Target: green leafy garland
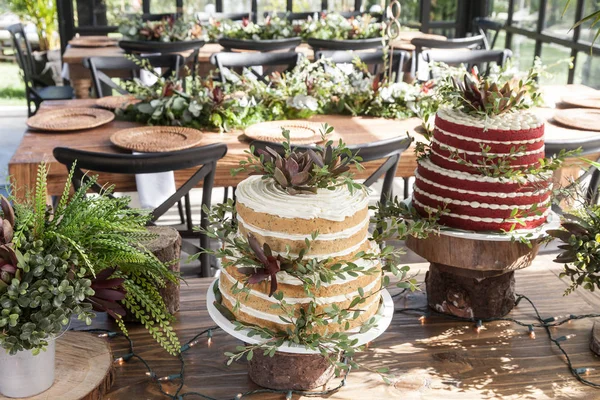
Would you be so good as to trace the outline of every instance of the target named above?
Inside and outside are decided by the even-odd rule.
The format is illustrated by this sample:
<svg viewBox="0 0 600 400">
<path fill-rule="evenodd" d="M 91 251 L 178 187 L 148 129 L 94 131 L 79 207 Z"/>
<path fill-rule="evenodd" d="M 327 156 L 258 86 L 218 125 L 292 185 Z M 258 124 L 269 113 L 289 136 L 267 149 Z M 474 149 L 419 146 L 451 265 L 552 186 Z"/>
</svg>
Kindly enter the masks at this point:
<svg viewBox="0 0 600 400">
<path fill-rule="evenodd" d="M 242 128 L 258 122 L 286 119 L 302 119 L 317 114 L 343 114 L 403 119 L 415 116 L 416 108 L 423 94 L 421 87 L 401 82 L 382 81 L 368 73 L 365 65 L 357 62 L 349 75 L 330 61 L 324 59 L 313 62 L 304 59 L 289 73 L 274 73 L 264 82 L 244 74 L 240 75 L 230 71 L 224 71 L 228 81 L 224 84 L 210 77 L 203 79 L 198 77 L 193 81 L 190 77 L 184 92 L 180 81 L 161 78 L 151 87 L 146 87 L 136 80 L 125 83 L 125 89 L 142 101 L 118 112 L 124 118 L 152 125 L 173 125 L 200 128 L 215 128 L 225 131 L 236 128 Z"/>
<path fill-rule="evenodd" d="M 144 228 L 150 215 L 128 208 L 129 199 L 125 197 L 116 198 L 111 196 L 112 188 L 107 188 L 98 196 L 87 196 L 86 193 L 97 180 L 92 177 L 71 196 L 72 169 L 59 202 L 54 210 L 46 206 L 47 172 L 45 165 L 40 165 L 35 194 L 24 203 L 14 202 L 14 237 L 10 246 L 16 253 L 18 259 L 17 268 L 12 274 L 2 274 L 5 290 L 0 289 L 0 303 L 3 307 L 0 323 L 4 328 L 0 333 L 0 345 L 13 354 L 21 350 L 32 350 L 37 353 L 46 346 L 48 338 L 58 334 L 74 314 L 89 325 L 94 314 L 90 311 L 94 305 L 114 316 L 123 331 L 127 332 L 115 301 L 119 301 L 145 326 L 156 341 L 173 355 L 179 352 L 179 342 L 171 325 L 173 318 L 168 312 L 158 290 L 168 282 L 178 283 L 178 277 L 143 246 L 144 241 L 155 237 Z M 8 214 L 3 207 L 3 225 L 7 227 Z"/>
</svg>

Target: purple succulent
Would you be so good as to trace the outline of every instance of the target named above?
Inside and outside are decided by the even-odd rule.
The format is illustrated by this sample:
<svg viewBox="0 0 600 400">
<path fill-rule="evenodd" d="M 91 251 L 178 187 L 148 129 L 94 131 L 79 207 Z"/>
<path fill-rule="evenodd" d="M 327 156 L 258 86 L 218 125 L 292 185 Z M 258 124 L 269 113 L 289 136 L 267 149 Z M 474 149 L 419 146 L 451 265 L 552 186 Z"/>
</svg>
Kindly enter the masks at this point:
<svg viewBox="0 0 600 400">
<path fill-rule="evenodd" d="M 277 289 L 276 273 L 287 268 L 287 264 L 279 255 L 274 256 L 270 248 L 266 243 L 261 246 L 255 236 L 249 233 L 248 238 L 248 242 L 252 250 L 258 261 L 262 264 L 262 268 L 247 267 L 239 268 L 239 272 L 249 276 L 247 282 L 250 284 L 257 284 L 270 278 L 270 287 L 269 296 L 273 295 Z"/>
</svg>

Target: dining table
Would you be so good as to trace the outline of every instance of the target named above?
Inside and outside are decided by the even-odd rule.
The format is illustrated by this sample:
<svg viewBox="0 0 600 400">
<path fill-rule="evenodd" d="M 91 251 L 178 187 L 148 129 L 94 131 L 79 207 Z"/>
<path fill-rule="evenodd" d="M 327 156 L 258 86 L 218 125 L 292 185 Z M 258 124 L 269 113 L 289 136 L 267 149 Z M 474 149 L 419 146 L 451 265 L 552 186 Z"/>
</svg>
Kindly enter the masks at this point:
<svg viewBox="0 0 600 400">
<path fill-rule="evenodd" d="M 116 131 L 142 125 L 134 122 L 116 119 L 109 123 L 95 128 L 67 133 L 56 133 L 42 132 L 28 129 L 9 163 L 9 172 L 11 181 L 17 189 L 16 195 L 20 198 L 29 190 L 35 188 L 38 166 L 44 162 L 49 166 L 48 185 L 48 196 L 60 195 L 67 178 L 67 169 L 53 158 L 52 152 L 55 147 L 67 147 L 95 152 L 121 153 L 125 151 L 113 145 L 110 139 Z M 400 158 L 396 176 L 407 178 L 413 176 L 417 165 L 417 157 L 415 153 L 415 142 L 424 141 L 422 124 L 420 118 L 411 118 L 400 120 L 370 117 L 356 117 L 348 115 L 315 115 L 310 120 L 329 124 L 334 127 L 337 136 L 350 145 L 366 144 L 408 134 L 414 138 L 412 145 Z M 576 129 L 561 125 L 553 119 L 555 107 L 561 107 L 560 94 L 582 95 L 598 93 L 594 89 L 581 85 L 556 85 L 543 88 L 550 106 L 536 108 L 532 110 L 545 120 L 545 142 L 558 141 L 565 144 L 571 141 L 591 140 L 598 139 L 600 132 Z M 243 173 L 233 176 L 230 171 L 246 158 L 250 140 L 244 135 L 242 130 L 232 130 L 228 132 L 204 130 L 201 145 L 216 143 L 225 143 L 228 148 L 227 155 L 217 163 L 214 185 L 218 187 L 234 187 L 246 177 Z M 95 107 L 96 99 L 75 99 L 43 102 L 38 113 L 70 107 Z M 108 182 L 116 186 L 116 190 L 125 192 L 136 190 L 134 176 L 118 174 L 100 174 L 99 178 L 100 182 Z M 581 160 L 574 160 L 570 166 L 562 169 L 555 176 L 556 180 L 566 184 L 581 169 Z M 365 179 L 382 164 L 378 160 L 364 164 L 364 170 L 356 172 L 356 178 Z M 175 171 L 176 184 L 181 185 L 190 177 L 194 169 Z M 592 154 L 588 158 L 595 159 L 598 155 Z"/>
<path fill-rule="evenodd" d="M 62 58 L 64 64 L 69 73 L 65 73 L 74 89 L 76 98 L 84 99 L 89 97 L 90 90 L 92 83 L 90 72 L 83 64 L 83 60 L 90 57 L 119 57 L 125 54 L 124 50 L 116 45 L 116 40 L 114 41 L 115 45 L 110 46 L 88 47 L 79 47 L 75 37 L 66 48 Z M 446 40 L 445 36 L 434 34 L 423 33 L 416 31 L 401 31 L 398 36 L 392 43 L 393 48 L 412 52 L 414 47 L 409 41 L 416 37 L 422 37 L 431 39 Z M 225 49 L 217 43 L 209 42 L 199 49 L 198 60 L 199 74 L 204 75 L 213 68 L 210 64 L 210 58 L 212 54 L 221 52 Z M 307 43 L 303 43 L 294 50 L 300 53 L 312 60 L 314 56 L 313 50 Z M 106 36 L 85 36 L 91 41 L 106 38 Z M 181 54 L 186 57 L 190 55 L 190 51 Z M 116 73 L 112 70 L 110 73 Z"/>
</svg>

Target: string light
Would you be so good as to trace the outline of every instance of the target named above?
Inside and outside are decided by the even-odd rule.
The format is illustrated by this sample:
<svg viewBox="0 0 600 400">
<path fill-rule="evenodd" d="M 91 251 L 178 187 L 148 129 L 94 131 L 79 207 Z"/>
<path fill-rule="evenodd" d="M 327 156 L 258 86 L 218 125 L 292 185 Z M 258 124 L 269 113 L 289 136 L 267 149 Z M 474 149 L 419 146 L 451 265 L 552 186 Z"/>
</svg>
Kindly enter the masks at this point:
<svg viewBox="0 0 600 400">
<path fill-rule="evenodd" d="M 147 373 L 146 371 L 146 376 L 147 376 L 153 379 L 156 379 L 156 374 L 154 372 L 150 371 L 148 371 Z"/>
<path fill-rule="evenodd" d="M 476 333 L 480 333 L 483 328 L 484 330 L 483 324 L 481 320 L 477 320 L 475 329 L 476 331 Z"/>
<path fill-rule="evenodd" d="M 535 333 L 533 325 L 529 325 L 528 328 L 529 335 L 531 339 L 535 339 Z"/>
<path fill-rule="evenodd" d="M 560 342 L 565 341 L 572 338 L 576 336 L 576 334 L 571 334 L 563 336 L 562 336 L 554 340 L 557 342 Z"/>
<path fill-rule="evenodd" d="M 578 374 L 582 374 L 589 375 L 590 372 L 596 370 L 593 368 L 576 368 L 575 371 Z"/>
<path fill-rule="evenodd" d="M 180 374 L 172 374 L 170 375 L 158 378 L 159 381 L 170 381 L 181 378 L 183 376 Z"/>
<path fill-rule="evenodd" d="M 552 317 L 541 320 L 546 324 L 553 322 L 555 322 L 563 318 L 565 318 L 565 316 L 561 315 L 553 317 Z"/>
<path fill-rule="evenodd" d="M 242 393 L 238 393 L 235 397 L 236 400 L 238 400 L 242 399 L 243 395 Z"/>
<path fill-rule="evenodd" d="M 108 332 L 100 334 L 99 333 L 98 337 L 103 338 L 112 338 L 118 335 L 118 333 L 116 332 Z"/>
<path fill-rule="evenodd" d="M 419 320 L 422 326 L 423 324 L 424 326 L 426 319 L 425 315 L 423 315 L 419 317 Z"/>
<path fill-rule="evenodd" d="M 212 343 L 212 329 L 209 329 L 207 333 L 207 346 L 210 347 Z"/>
<path fill-rule="evenodd" d="M 286 395 L 285 399 L 288 400 L 292 400 L 293 398 L 293 392 L 291 391 L 289 391 Z"/>
<path fill-rule="evenodd" d="M 130 360 L 134 355 L 133 353 L 129 353 L 115 359 L 114 362 L 120 365 L 121 365 Z"/>
</svg>

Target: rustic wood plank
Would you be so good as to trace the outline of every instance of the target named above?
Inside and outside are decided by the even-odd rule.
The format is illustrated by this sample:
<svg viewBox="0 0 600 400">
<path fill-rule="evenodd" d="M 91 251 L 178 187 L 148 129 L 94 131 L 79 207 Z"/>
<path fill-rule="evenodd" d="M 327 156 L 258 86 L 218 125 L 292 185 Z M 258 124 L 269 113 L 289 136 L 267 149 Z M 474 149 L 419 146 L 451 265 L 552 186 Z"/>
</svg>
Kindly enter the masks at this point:
<svg viewBox="0 0 600 400">
<path fill-rule="evenodd" d="M 425 399 L 540 398 L 558 399 L 569 398 L 598 398 L 598 390 L 580 384 L 570 375 L 562 357 L 550 343 L 542 329 L 536 329 L 537 339 L 530 339 L 526 328 L 509 322 L 486 323 L 478 335 L 472 323 L 458 321 L 439 316 L 429 316 L 421 323 L 418 313 L 396 313 L 388 331 L 370 344 L 370 350 L 358 356 L 358 361 L 373 369 L 387 366 L 396 377 L 395 385 L 388 386 L 375 374 L 364 369 L 350 373 L 346 387 L 327 399 Z M 258 388 L 248 377 L 246 363 L 240 362 L 226 367 L 223 352 L 233 350 L 240 342 L 219 331 L 215 331 L 211 348 L 203 341 L 184 354 L 187 370 L 184 391 L 198 391 L 217 398 L 231 398 L 240 392 Z M 600 301 L 596 293 L 591 297 L 581 297 L 574 294 L 566 298 L 561 295 L 566 285 L 555 276 L 560 266 L 551 263 L 552 255 L 538 256 L 530 268 L 516 271 L 517 293 L 525 294 L 535 302 L 544 317 L 597 312 L 600 308 Z M 182 287 L 180 311 L 177 315 L 176 329 L 182 341 L 189 340 L 198 332 L 214 325 L 208 316 L 205 305 L 205 293 L 212 280 L 205 278 L 192 278 Z M 107 399 L 160 398 L 157 387 L 145 375 L 146 370 L 140 362 L 133 360 L 118 367 L 115 383 Z M 587 378 L 600 382 L 599 361 L 589 349 L 590 332 L 593 324 L 592 320 L 579 320 L 551 330 L 555 337 L 570 334 L 578 335 L 564 343 L 576 367 L 596 367 Z M 132 325 L 129 329 L 137 350 L 162 377 L 179 372 L 179 362 L 158 347 L 140 326 Z M 423 291 L 395 298 L 396 308 L 426 306 L 426 296 Z M 533 310 L 522 301 L 508 316 L 524 321 L 532 321 Z M 125 340 L 115 338 L 111 342 L 115 356 L 127 352 Z M 94 327 L 117 328 L 102 315 L 94 321 Z M 261 394 L 251 398 L 281 400 L 281 395 Z M 415 271 L 426 271 L 428 264 L 411 265 Z M 174 392 L 176 384 L 167 384 L 170 393 Z"/>
</svg>

